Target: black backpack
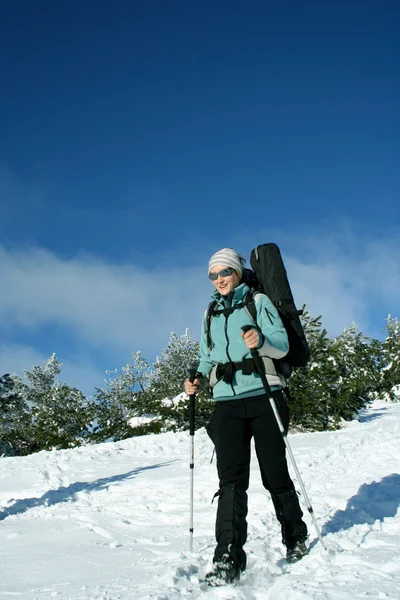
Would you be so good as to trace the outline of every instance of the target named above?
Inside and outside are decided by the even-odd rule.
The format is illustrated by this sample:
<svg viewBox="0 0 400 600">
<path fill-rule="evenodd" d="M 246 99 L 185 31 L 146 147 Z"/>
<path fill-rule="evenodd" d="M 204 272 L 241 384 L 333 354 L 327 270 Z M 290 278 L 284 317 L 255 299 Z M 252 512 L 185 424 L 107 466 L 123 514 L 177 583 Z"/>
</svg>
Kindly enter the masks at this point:
<svg viewBox="0 0 400 600">
<path fill-rule="evenodd" d="M 258 292 L 265 293 L 276 308 L 288 335 L 289 345 L 289 353 L 282 359 L 274 361 L 277 369 L 287 379 L 290 375 L 293 368 L 306 366 L 310 358 L 310 351 L 300 319 L 301 311 L 296 308 L 285 268 L 280 251 L 277 245 L 272 242 L 258 246 L 252 250 L 250 258 L 251 269 L 244 269 L 242 279 L 249 287 L 250 291 L 246 298 L 245 303 L 235 306 L 239 308 L 245 306 L 252 318 L 256 323 L 256 308 L 253 296 Z M 206 315 L 206 331 L 208 348 L 212 347 L 210 331 L 211 320 L 214 314 L 228 311 L 217 310 L 217 301 L 212 301 L 209 305 Z"/>
</svg>

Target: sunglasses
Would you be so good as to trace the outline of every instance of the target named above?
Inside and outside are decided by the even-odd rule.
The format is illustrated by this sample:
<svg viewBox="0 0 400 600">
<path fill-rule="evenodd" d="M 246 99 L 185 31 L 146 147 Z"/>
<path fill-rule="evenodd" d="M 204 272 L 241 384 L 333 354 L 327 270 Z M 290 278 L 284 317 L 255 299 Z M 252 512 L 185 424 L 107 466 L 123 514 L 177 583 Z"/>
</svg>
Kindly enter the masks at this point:
<svg viewBox="0 0 400 600">
<path fill-rule="evenodd" d="M 219 278 L 217 277 L 220 276 L 224 278 L 227 277 L 231 276 L 234 271 L 234 269 L 230 267 L 228 267 L 216 273 L 211 273 L 209 274 L 209 278 L 211 281 L 215 281 Z"/>
</svg>

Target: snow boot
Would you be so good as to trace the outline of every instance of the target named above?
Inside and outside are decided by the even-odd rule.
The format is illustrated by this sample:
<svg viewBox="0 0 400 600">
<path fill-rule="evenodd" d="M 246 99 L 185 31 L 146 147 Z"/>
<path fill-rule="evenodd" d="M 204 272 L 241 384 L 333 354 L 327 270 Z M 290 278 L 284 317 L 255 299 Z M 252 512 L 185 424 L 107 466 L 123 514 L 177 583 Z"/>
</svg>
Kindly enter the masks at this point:
<svg viewBox="0 0 400 600">
<path fill-rule="evenodd" d="M 206 574 L 205 579 L 209 586 L 217 587 L 229 584 L 236 584 L 240 579 L 240 569 L 236 560 L 227 554 L 224 554 L 218 561 L 214 562 L 212 570 Z"/>
<path fill-rule="evenodd" d="M 287 547 L 286 560 L 290 563 L 294 563 L 298 561 L 302 558 L 308 553 L 308 549 L 306 545 L 305 540 L 300 540 L 291 545 Z"/>
</svg>

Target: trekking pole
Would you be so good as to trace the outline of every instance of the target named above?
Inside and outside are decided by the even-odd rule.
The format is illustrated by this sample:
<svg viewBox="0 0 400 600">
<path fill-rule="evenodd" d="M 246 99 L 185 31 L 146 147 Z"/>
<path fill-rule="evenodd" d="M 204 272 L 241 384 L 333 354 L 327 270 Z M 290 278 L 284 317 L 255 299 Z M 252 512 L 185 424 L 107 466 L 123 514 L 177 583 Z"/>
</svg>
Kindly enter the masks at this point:
<svg viewBox="0 0 400 600">
<path fill-rule="evenodd" d="M 193 505 L 194 483 L 194 445 L 195 423 L 195 394 L 191 394 L 189 397 L 189 423 L 190 445 L 190 522 L 189 526 L 190 548 L 191 552 L 193 549 Z M 192 384 L 195 379 L 197 374 L 197 369 L 190 369 L 189 380 Z"/>
<path fill-rule="evenodd" d="M 272 392 L 266 377 L 264 364 L 256 348 L 252 348 L 251 353 L 257 372 L 260 376 L 265 390 L 268 397 L 275 417 L 289 455 L 298 480 L 300 485 L 307 508 L 310 514 L 317 533 L 318 537 L 323 549 L 327 550 L 324 542 L 309 499 L 297 465 L 283 425 L 273 397 Z M 251 326 L 245 326 L 241 328 L 245 334 L 251 327 Z"/>
</svg>

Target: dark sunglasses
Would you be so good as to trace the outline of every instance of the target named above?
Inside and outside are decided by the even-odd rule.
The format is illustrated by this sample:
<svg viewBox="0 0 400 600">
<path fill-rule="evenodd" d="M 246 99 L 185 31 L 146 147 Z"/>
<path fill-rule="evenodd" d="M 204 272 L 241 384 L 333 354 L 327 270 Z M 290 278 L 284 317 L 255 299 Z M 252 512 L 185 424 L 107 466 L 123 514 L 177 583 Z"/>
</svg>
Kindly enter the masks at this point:
<svg viewBox="0 0 400 600">
<path fill-rule="evenodd" d="M 209 279 L 212 281 L 216 281 L 218 278 L 218 276 L 225 277 L 231 276 L 234 271 L 234 269 L 230 267 L 228 267 L 216 273 L 210 273 L 209 275 Z"/>
</svg>

